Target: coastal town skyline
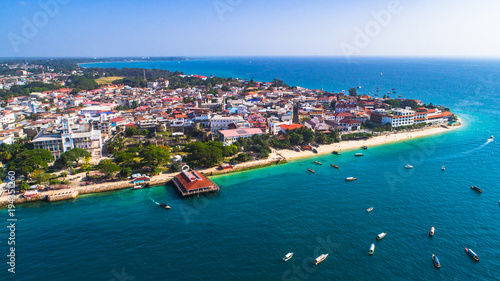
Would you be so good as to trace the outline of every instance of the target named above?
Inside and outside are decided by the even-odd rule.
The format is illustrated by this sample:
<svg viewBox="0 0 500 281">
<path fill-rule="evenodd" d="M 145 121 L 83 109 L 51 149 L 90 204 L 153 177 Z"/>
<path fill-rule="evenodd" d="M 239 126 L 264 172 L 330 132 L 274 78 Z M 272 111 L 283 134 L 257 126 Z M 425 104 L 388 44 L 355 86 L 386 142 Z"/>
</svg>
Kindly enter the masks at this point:
<svg viewBox="0 0 500 281">
<path fill-rule="evenodd" d="M 0 2 L 0 170 L 0 208 L 3 263 L 1 277 L 7 281 L 58 280 L 177 280 L 299 281 L 318 280 L 495 280 L 500 274 L 499 172 L 500 69 L 499 4 L 492 0 L 366 0 L 256 1 L 243 0 L 177 1 L 18 0 Z"/>
<path fill-rule="evenodd" d="M 118 5 L 95 1 L 27 0 L 0 3 L 3 28 L 0 34 L 0 57 L 87 57 L 188 56 L 192 57 L 207 56 L 327 56 L 364 57 L 369 56 L 426 57 L 499 57 L 500 41 L 497 36 L 492 36 L 499 21 L 494 12 L 499 4 L 492 0 L 454 2 L 450 1 L 352 1 L 348 3 L 341 1 L 279 1 L 273 2 L 233 0 L 191 1 L 187 6 L 184 2 L 174 1 L 163 2 L 143 1 L 139 3 L 131 1 L 122 2 Z"/>
</svg>

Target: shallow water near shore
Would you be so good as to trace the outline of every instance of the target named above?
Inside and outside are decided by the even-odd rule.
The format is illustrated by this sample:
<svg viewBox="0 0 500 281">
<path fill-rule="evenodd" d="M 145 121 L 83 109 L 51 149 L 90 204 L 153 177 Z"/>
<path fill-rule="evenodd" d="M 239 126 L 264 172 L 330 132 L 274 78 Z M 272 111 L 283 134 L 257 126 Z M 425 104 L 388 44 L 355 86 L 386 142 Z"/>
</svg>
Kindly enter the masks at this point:
<svg viewBox="0 0 500 281">
<path fill-rule="evenodd" d="M 274 72 L 287 74 L 286 82 L 299 85 L 310 75 L 306 87 L 338 88 L 337 83 L 347 89 L 352 83 L 335 80 L 345 74 L 350 80 L 360 74 L 364 92 L 376 85 L 363 79 L 380 73 L 404 95 L 447 106 L 468 124 L 462 128 L 443 134 L 359 150 L 344 151 L 340 156 L 329 154 L 294 160 L 288 163 L 234 174 L 212 177 L 221 188 L 218 194 L 182 199 L 170 185 L 138 190 L 124 190 L 102 194 L 81 196 L 72 202 L 41 203 L 20 205 L 16 210 L 16 275 L 1 274 L 8 280 L 106 280 L 440 280 L 496 280 L 500 274 L 500 204 L 498 141 L 488 141 L 491 134 L 500 137 L 500 130 L 497 121 L 500 116 L 500 64 L 486 61 L 404 60 L 361 60 L 350 66 L 331 59 L 277 59 L 267 58 L 262 66 L 265 71 L 256 71 L 255 77 Z M 242 58 L 240 68 L 230 70 L 229 75 L 243 77 L 246 65 Z M 464 251 L 464 247 L 472 248 L 482 259 L 475 263 Z M 316 267 L 311 264 L 312 259 L 328 251 L 329 257 Z M 440 258 L 442 269 L 434 269 L 431 258 L 434 253 Z M 293 258 L 286 263 L 281 260 L 287 252 L 294 252 Z M 171 210 L 162 209 L 154 202 L 164 202 L 172 206 Z M 471 184 L 483 188 L 482 195 L 470 189 Z M 367 255 L 371 243 L 376 243 L 374 256 Z M 381 232 L 389 233 L 379 242 L 374 238 Z M 437 228 L 434 237 L 427 235 L 431 226 Z M 203 71 L 204 61 L 196 74 L 211 75 Z M 345 177 L 357 177 L 355 182 L 345 182 Z M 216 59 L 212 67 L 218 69 L 221 59 Z M 7 230 L 1 227 L 0 236 L 7 237 Z M 362 152 L 365 157 L 354 157 L 355 152 Z M 0 210 L 1 217 L 7 218 L 6 210 Z M 414 169 L 404 169 L 405 164 L 412 164 Z M 290 69 L 289 73 L 282 69 L 283 63 Z M 366 209 L 373 206 L 373 212 L 366 213 Z M 1 269 L 8 271 L 5 262 Z"/>
</svg>

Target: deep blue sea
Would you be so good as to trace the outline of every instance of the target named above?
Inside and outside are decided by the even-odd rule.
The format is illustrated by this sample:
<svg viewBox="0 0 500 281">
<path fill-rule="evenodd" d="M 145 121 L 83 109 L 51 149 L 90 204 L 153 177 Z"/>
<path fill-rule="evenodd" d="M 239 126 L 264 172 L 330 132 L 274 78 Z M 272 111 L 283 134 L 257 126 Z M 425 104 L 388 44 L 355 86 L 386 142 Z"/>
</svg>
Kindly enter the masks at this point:
<svg viewBox="0 0 500 281">
<path fill-rule="evenodd" d="M 500 138 L 500 61 L 485 60 L 377 58 L 356 59 L 349 63 L 340 58 L 219 58 L 174 62 L 105 63 L 99 66 L 160 68 L 194 74 L 244 78 L 266 81 L 278 78 L 291 85 L 337 91 L 361 84 L 360 93 L 374 93 L 379 86 L 382 94 L 396 87 L 398 94 L 449 107 L 464 120 L 465 127 L 445 134 L 369 148 L 363 157 L 353 157 L 355 151 L 345 151 L 339 156 L 328 154 L 252 171 L 213 178 L 221 187 L 219 194 L 182 200 L 171 185 L 140 190 L 126 190 L 104 194 L 81 196 L 74 201 L 30 204 L 17 207 L 16 250 L 16 275 L 7 272 L 7 227 L 0 228 L 3 262 L 1 280 L 263 280 L 498 280 L 500 276 L 500 183 L 498 141 L 487 141 L 492 134 Z M 475 263 L 464 251 L 464 247 L 472 248 L 482 259 Z M 325 252 L 330 256 L 318 266 L 312 266 L 312 260 Z M 173 208 L 169 211 L 159 208 L 153 201 L 166 202 Z M 436 270 L 431 259 L 433 253 L 439 257 L 442 267 Z M 281 260 L 287 252 L 294 252 L 293 258 L 286 263 Z M 470 189 L 471 184 L 483 188 L 482 195 Z M 381 231 L 389 234 L 382 240 L 374 240 Z M 367 254 L 372 243 L 376 244 L 374 256 Z M 434 237 L 427 235 L 431 226 L 437 228 Z M 344 182 L 347 176 L 358 177 L 356 182 Z M 7 212 L 3 209 L 0 213 L 6 224 Z M 412 164 L 415 169 L 404 169 L 405 164 Z M 332 169 L 330 162 L 339 165 L 340 169 Z M 322 166 L 314 165 L 313 160 L 324 162 Z M 314 168 L 316 174 L 308 173 L 307 168 Z M 374 211 L 365 212 L 373 205 Z"/>
</svg>

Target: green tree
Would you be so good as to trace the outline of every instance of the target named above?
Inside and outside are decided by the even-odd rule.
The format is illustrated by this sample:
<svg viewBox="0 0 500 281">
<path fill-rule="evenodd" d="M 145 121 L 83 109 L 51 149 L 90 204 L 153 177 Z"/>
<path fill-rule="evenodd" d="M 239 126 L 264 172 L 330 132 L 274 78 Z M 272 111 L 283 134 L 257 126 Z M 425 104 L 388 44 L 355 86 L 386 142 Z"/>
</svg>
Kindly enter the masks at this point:
<svg viewBox="0 0 500 281">
<path fill-rule="evenodd" d="M 173 173 L 178 172 L 179 172 L 180 167 L 179 163 L 175 162 L 173 162 L 169 169 L 169 171 Z"/>
<path fill-rule="evenodd" d="M 121 179 L 126 179 L 132 175 L 132 169 L 128 167 L 124 167 L 126 168 L 121 169 L 119 175 Z"/>
<path fill-rule="evenodd" d="M 91 154 L 87 151 L 83 149 L 79 148 L 74 148 L 72 149 L 67 151 L 62 154 L 60 158 L 62 162 L 66 167 L 70 165 L 73 161 L 75 167 L 78 166 L 78 162 L 83 158 L 87 157 L 91 157 Z"/>
<path fill-rule="evenodd" d="M 23 192 L 30 189 L 29 183 L 28 185 L 27 182 L 23 181 L 22 180 L 18 187 L 20 192 Z"/>
<path fill-rule="evenodd" d="M 19 171 L 26 176 L 35 170 L 42 170 L 48 167 L 48 163 L 52 162 L 54 159 L 50 151 L 43 149 L 34 149 L 32 150 L 27 150 L 17 154 L 15 158 L 14 158 L 12 162 L 12 166 L 9 165 L 9 167 Z"/>
<path fill-rule="evenodd" d="M 167 163 L 170 159 L 170 153 L 165 149 L 161 147 L 154 145 L 149 145 L 143 149 L 140 153 L 140 155 L 142 158 L 142 163 L 152 168 L 156 168 Z"/>
<path fill-rule="evenodd" d="M 297 145 L 301 144 L 303 140 L 303 136 L 295 132 L 294 132 L 290 134 L 290 144 L 293 145 Z"/>
<path fill-rule="evenodd" d="M 118 165 L 111 163 L 106 163 L 102 164 L 99 164 L 98 168 L 100 172 L 104 173 L 107 176 L 105 177 L 111 178 L 114 174 L 115 173 L 121 170 L 121 169 Z"/>
<path fill-rule="evenodd" d="M 126 136 L 130 137 L 136 135 L 140 134 L 139 133 L 139 131 L 136 127 L 132 126 L 129 126 L 131 127 L 127 127 L 125 131 Z"/>
</svg>

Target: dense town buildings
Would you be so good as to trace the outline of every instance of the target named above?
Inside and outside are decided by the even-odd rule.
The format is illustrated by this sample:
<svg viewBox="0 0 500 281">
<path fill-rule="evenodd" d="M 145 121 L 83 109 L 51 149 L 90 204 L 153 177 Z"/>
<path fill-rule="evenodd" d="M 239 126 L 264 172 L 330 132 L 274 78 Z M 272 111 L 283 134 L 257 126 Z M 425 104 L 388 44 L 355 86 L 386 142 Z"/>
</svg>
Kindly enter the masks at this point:
<svg viewBox="0 0 500 281">
<path fill-rule="evenodd" d="M 57 85 L 59 89 L 14 96 L 8 99 L 0 110 L 0 142 L 9 144 L 19 138 L 29 138 L 34 147 L 47 149 L 57 158 L 65 151 L 77 147 L 87 150 L 96 158 L 101 157 L 107 142 L 116 134 L 131 126 L 151 132 L 169 131 L 173 135 L 183 135 L 194 130 L 203 130 L 210 139 L 219 140 L 225 144 L 231 144 L 239 138 L 245 138 L 258 134 L 279 135 L 304 126 L 316 132 L 328 133 L 334 131 L 344 134 L 367 131 L 365 124 L 384 126 L 389 123 L 392 129 L 420 124 L 442 124 L 452 120 L 453 114 L 443 107 L 424 107 L 422 101 L 398 99 L 388 102 L 389 98 L 373 97 L 369 95 L 349 96 L 344 91 L 337 93 L 295 87 L 275 86 L 271 83 L 253 82 L 241 79 L 227 80 L 225 84 L 188 86 L 183 88 L 173 88 L 168 79 L 161 78 L 146 82 L 148 87 L 134 87 L 122 84 L 103 85 L 96 89 L 74 93 L 73 89 L 65 87 L 70 75 L 83 75 L 81 71 L 63 74 L 46 70 L 41 73 L 32 73 L 23 69 L 14 75 L 0 76 L 0 89 L 9 89 L 16 86 L 39 82 Z M 395 101 L 399 103 L 412 102 L 413 107 L 393 107 Z M 191 75 L 191 79 L 208 80 L 205 76 Z M 187 77 L 180 73 L 178 77 Z M 36 69 L 37 65 L 29 68 Z"/>
</svg>

